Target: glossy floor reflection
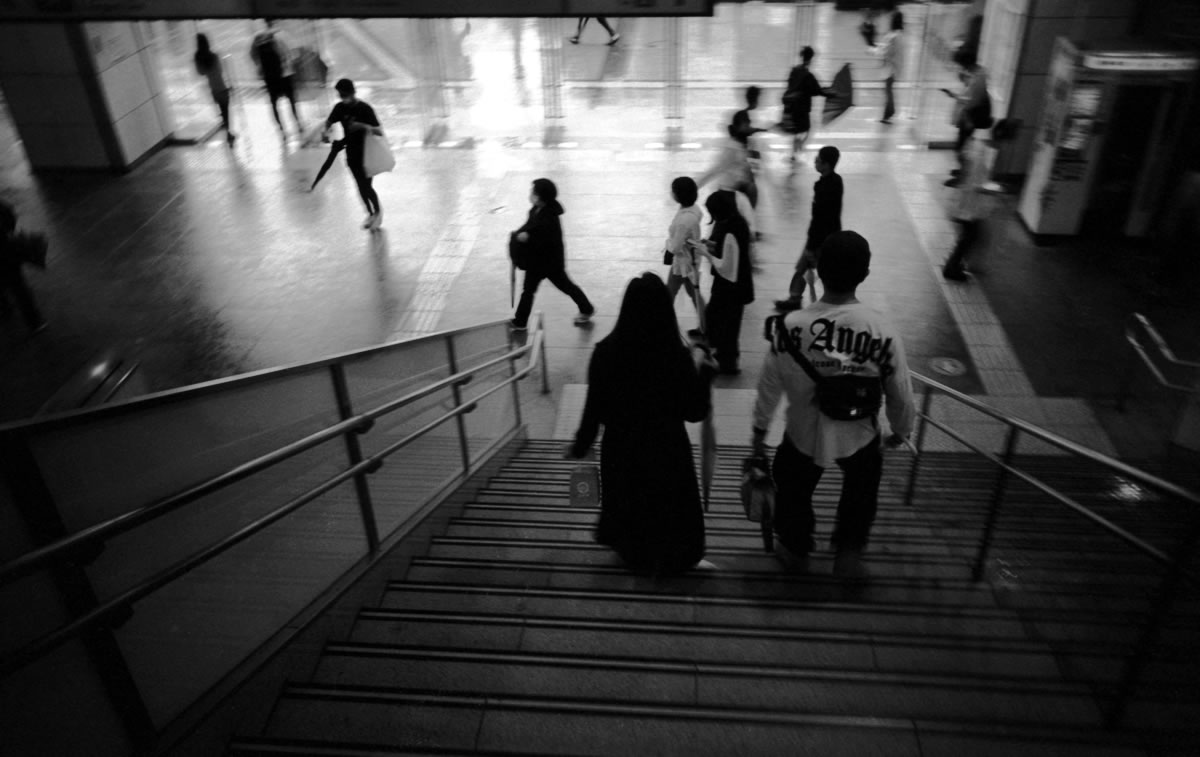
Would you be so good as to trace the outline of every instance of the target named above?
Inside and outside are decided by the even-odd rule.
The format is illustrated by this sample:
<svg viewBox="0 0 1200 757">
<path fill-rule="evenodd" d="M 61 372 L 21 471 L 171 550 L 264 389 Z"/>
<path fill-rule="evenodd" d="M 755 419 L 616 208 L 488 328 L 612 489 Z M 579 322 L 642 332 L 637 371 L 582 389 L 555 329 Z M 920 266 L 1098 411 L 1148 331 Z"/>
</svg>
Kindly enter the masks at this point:
<svg viewBox="0 0 1200 757">
<path fill-rule="evenodd" d="M 386 214 L 382 233 L 361 231 L 363 211 L 341 159 L 314 193 L 306 191 L 325 149 L 301 150 L 296 140 L 281 140 L 259 93 L 242 92 L 234 111 L 237 147 L 229 151 L 219 137 L 206 144 L 164 149 L 124 176 L 31 174 L 9 123 L 0 123 L 3 198 L 17 206 L 24 227 L 44 229 L 52 240 L 49 268 L 28 275 L 51 327 L 32 339 L 15 320 L 0 324 L 0 421 L 27 417 L 90 356 L 113 347 L 138 358 L 151 391 L 306 360 L 403 337 L 509 316 L 506 234 L 524 221 L 530 180 L 547 175 L 559 184 L 570 271 L 600 309 L 593 329 L 571 326 L 571 302 L 547 286 L 536 303 L 549 316 L 549 350 L 555 395 L 528 398 L 532 434 L 551 436 L 563 386 L 584 383 L 591 345 L 612 327 L 626 281 L 643 270 L 663 271 L 660 246 L 673 211 L 667 189 L 673 176 L 703 173 L 717 155 L 716 127 L 736 107 L 739 87 L 752 82 L 778 87 L 794 55 L 788 5 L 719 6 L 717 18 L 689 20 L 684 118 L 668 121 L 662 112 L 661 19 L 624 21 L 616 49 L 592 40 L 564 49 L 564 117 L 554 139 L 545 144 L 540 88 L 511 78 L 517 48 L 528 77 L 540 69 L 536 22 L 473 21 L 467 45 L 471 86 L 449 97 L 444 147 L 422 147 L 422 120 L 408 90 L 392 99 L 380 81 L 365 86 L 364 96 L 375 99 L 397 146 L 398 168 L 376 181 Z M 1120 416 L 1111 406 L 1113 366 L 1120 343 L 1120 322 L 1132 309 L 1157 314 L 1182 355 L 1195 340 L 1196 307 L 1125 277 L 1082 243 L 1053 252 L 1035 248 L 1010 213 L 998 220 L 970 284 L 946 284 L 936 272 L 954 237 L 945 209 L 951 191 L 940 186 L 953 157 L 923 147 L 945 116 L 931 103 L 914 119 L 919 91 L 902 89 L 900 123 L 890 128 L 876 123 L 882 98 L 854 30 L 858 17 L 821 4 L 818 30 L 826 76 L 844 59 L 862 64 L 859 106 L 813 137 L 801 166 L 787 166 L 785 137 L 771 132 L 762 138 L 758 300 L 745 311 L 743 375 L 719 383 L 722 390 L 752 390 L 765 344 L 758 338 L 760 322 L 784 293 L 807 226 L 817 146 L 838 144 L 846 192 L 843 226 L 865 234 L 876 253 L 862 298 L 895 315 L 914 369 L 1001 404 L 1036 398 L 1084 398 L 1095 413 L 1084 426 L 1077 418 L 1029 418 L 1103 447 L 1108 439 L 1123 456 L 1152 458 L 1165 440 L 1162 420 L 1171 403 L 1149 390 L 1140 414 Z M 962 376 L 937 376 L 933 365 L 948 357 L 966 366 Z M 528 103 L 488 80 L 530 87 Z M 767 94 L 760 124 L 777 118 L 777 98 Z M 302 115 L 311 124 L 323 116 L 326 105 L 308 102 Z M 746 22 L 778 31 L 752 40 L 741 30 Z M 677 299 L 682 326 L 692 326 L 691 305 Z M 670 127 L 679 138 L 674 148 L 664 146 Z"/>
</svg>

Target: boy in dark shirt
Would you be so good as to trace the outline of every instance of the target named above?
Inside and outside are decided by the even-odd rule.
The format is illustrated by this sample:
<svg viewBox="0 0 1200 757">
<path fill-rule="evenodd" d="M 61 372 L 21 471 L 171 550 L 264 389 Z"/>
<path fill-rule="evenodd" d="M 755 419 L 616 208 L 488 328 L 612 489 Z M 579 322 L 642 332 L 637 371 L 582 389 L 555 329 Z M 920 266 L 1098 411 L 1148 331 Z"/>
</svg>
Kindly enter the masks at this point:
<svg viewBox="0 0 1200 757">
<path fill-rule="evenodd" d="M 347 165 L 355 180 L 361 197 L 369 213 L 362 228 L 374 230 L 379 228 L 382 220 L 382 211 L 377 194 L 372 186 L 372 178 L 366 175 L 363 160 L 367 133 L 383 134 L 380 124 L 371 106 L 355 97 L 355 85 L 348 79 L 341 79 L 336 83 L 335 88 L 341 100 L 333 109 L 325 123 L 326 133 L 335 122 L 343 126 Z"/>
<path fill-rule="evenodd" d="M 777 309 L 783 311 L 797 310 L 803 307 L 802 300 L 806 282 L 809 290 L 811 301 L 816 301 L 815 274 L 817 263 L 816 252 L 829 234 L 841 230 L 841 215 L 843 195 L 843 180 L 834 170 L 841 154 L 835 146 L 826 145 L 818 151 L 815 166 L 821 177 L 814 185 L 811 219 L 805 247 L 796 266 L 796 270 L 789 287 L 789 298 L 775 303 Z"/>
</svg>

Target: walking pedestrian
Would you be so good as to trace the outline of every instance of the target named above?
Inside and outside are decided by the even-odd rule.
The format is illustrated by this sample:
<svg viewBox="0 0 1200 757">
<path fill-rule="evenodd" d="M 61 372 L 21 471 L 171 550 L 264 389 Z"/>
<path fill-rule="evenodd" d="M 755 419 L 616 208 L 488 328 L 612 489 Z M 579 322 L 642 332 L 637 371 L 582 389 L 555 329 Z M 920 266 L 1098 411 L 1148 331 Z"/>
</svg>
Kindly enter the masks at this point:
<svg viewBox="0 0 1200 757">
<path fill-rule="evenodd" d="M 749 252 L 750 232 L 747 224 L 738 211 L 731 192 L 713 192 L 706 200 L 706 207 L 715 223 L 708 239 L 693 245 L 693 249 L 710 259 L 713 269 L 713 282 L 709 301 L 704 314 L 706 333 L 721 374 L 736 375 L 740 373 L 738 365 L 740 354 L 739 339 L 744 307 L 754 300 L 754 290 Z"/>
<path fill-rule="evenodd" d="M 575 325 L 582 326 L 590 323 L 595 309 L 585 294 L 568 276 L 565 267 L 565 249 L 560 217 L 565 211 L 557 199 L 557 187 L 549 178 L 539 178 L 533 181 L 530 199 L 532 206 L 525 224 L 515 232 L 517 242 L 526 246 L 527 260 L 521 297 L 510 325 L 514 331 L 525 331 L 537 289 L 543 280 L 547 280 L 573 300 L 579 310 L 574 320 Z"/>
<path fill-rule="evenodd" d="M 960 76 L 963 86 L 962 90 L 956 93 L 948 89 L 942 90 L 956 100 L 952 121 L 958 131 L 954 149 L 959 163 L 959 168 L 951 171 L 951 178 L 943 183 L 947 186 L 954 187 L 958 185 L 967 168 L 967 146 L 972 136 L 977 128 L 991 128 L 993 120 L 990 96 L 988 92 L 988 78 L 986 70 L 978 63 L 975 53 L 969 50 L 960 50 L 954 57 L 955 62 L 961 67 Z"/>
<path fill-rule="evenodd" d="M 959 228 L 955 246 L 942 268 L 943 278 L 956 281 L 968 281 L 966 259 L 979 243 L 985 231 L 986 222 L 996 205 L 993 193 L 986 190 L 985 186 L 989 178 L 989 152 L 992 148 L 990 143 L 972 139 L 964 150 L 964 173 L 960 175 L 953 198 L 950 216 Z"/>
<path fill-rule="evenodd" d="M 788 398 L 784 439 L 775 454 L 772 471 L 777 488 L 774 526 L 777 542 L 776 553 L 787 568 L 806 570 L 808 554 L 814 549 L 815 518 L 812 505 L 813 493 L 825 469 L 834 464 L 843 470 L 844 480 L 831 541 L 837 554 L 834 575 L 853 579 L 866 577 L 861 560 L 876 512 L 882 469 L 881 431 L 877 413 L 884 403 L 890 425 L 889 446 L 902 444 L 911 431 L 915 412 L 904 347 L 889 318 L 857 300 L 856 289 L 869 275 L 870 251 L 867 241 L 854 231 L 840 231 L 828 236 L 821 248 L 817 267 L 825 290 L 820 301 L 802 310 L 769 319 L 767 333 L 772 346 L 764 361 L 754 412 L 752 443 L 757 454 L 765 454 L 765 437 L 782 394 Z"/>
<path fill-rule="evenodd" d="M 38 334 L 46 328 L 46 323 L 23 276 L 22 266 L 30 262 L 21 255 L 20 241 L 16 232 L 17 216 L 14 209 L 6 203 L 0 202 L 0 314 L 7 316 L 11 309 L 5 296 L 6 292 L 10 293 L 27 327 L 32 334 Z"/>
<path fill-rule="evenodd" d="M 211 95 L 219 110 L 228 145 L 232 147 L 237 137 L 230 129 L 230 107 L 231 89 L 220 58 L 211 48 L 207 35 L 199 32 L 196 36 L 197 48 L 193 58 L 197 74 L 206 77 Z"/>
<path fill-rule="evenodd" d="M 903 51 L 902 49 L 901 34 L 903 30 L 903 15 L 901 11 L 897 10 L 890 15 L 890 29 L 882 38 L 877 45 L 873 45 L 869 48 L 873 54 L 881 60 L 885 75 L 884 83 L 885 103 L 880 123 L 890 125 L 896 112 L 894 90 L 894 86 L 899 75 Z"/>
<path fill-rule="evenodd" d="M 812 97 L 825 96 L 826 90 L 819 83 L 809 67 L 816 53 L 811 46 L 805 46 L 800 53 L 801 63 L 793 68 L 789 74 L 787 85 L 782 99 L 784 116 L 781 126 L 784 131 L 793 135 L 793 142 L 790 161 L 794 165 L 798 160 L 797 155 L 802 149 L 811 131 L 811 119 Z"/>
<path fill-rule="evenodd" d="M 674 178 L 671 187 L 672 197 L 680 206 L 669 226 L 664 256 L 670 267 L 666 285 L 673 306 L 681 285 L 694 303 L 699 321 L 698 334 L 704 334 L 704 302 L 699 286 L 699 263 L 689 241 L 701 239 L 702 212 L 695 206 L 698 196 L 697 184 L 689 176 Z"/>
<path fill-rule="evenodd" d="M 383 214 L 378 195 L 373 187 L 372 177 L 367 175 L 364 165 L 365 144 L 368 134 L 383 136 L 383 131 L 373 109 L 370 105 L 356 97 L 356 87 L 350 79 L 340 79 L 334 86 L 341 100 L 332 110 L 325 122 L 325 135 L 336 122 L 342 126 L 347 165 L 356 183 L 358 191 L 368 213 L 362 225 L 363 229 L 376 230 L 381 227 Z"/>
<path fill-rule="evenodd" d="M 609 23 L 606 17 L 601 17 L 597 16 L 595 20 L 609 33 L 610 38 L 607 44 L 611 46 L 621 39 L 619 33 L 615 32 Z M 568 39 L 573 44 L 578 44 L 585 27 L 589 18 L 585 16 L 579 19 L 576 34 Z"/>
<path fill-rule="evenodd" d="M 289 45 L 276 28 L 274 20 L 267 20 L 265 29 L 256 34 L 251 44 L 251 56 L 265 85 L 271 104 L 273 114 L 281 133 L 286 137 L 286 131 L 278 109 L 278 101 L 286 98 L 290 105 L 298 136 L 303 133 L 303 127 L 298 112 L 295 90 L 295 62 Z"/>
<path fill-rule="evenodd" d="M 840 152 L 835 146 L 825 145 L 819 151 L 814 165 L 821 177 L 814 185 L 810 224 L 805 244 L 789 286 L 789 298 L 775 301 L 776 310 L 791 311 L 803 307 L 803 294 L 807 283 L 811 301 L 816 301 L 815 274 L 818 263 L 817 251 L 830 234 L 841 230 L 841 214 L 844 189 L 842 177 L 834 171 L 840 158 Z"/>
<path fill-rule="evenodd" d="M 704 518 L 691 447 L 684 423 L 701 421 L 710 413 L 713 367 L 702 347 L 685 347 L 665 286 L 654 273 L 645 273 L 628 284 L 614 330 L 596 345 L 588 370 L 588 388 L 582 421 L 567 456 L 581 458 L 587 454 L 603 424 L 604 432 L 601 448 L 601 511 L 595 534 L 596 541 L 612 547 L 631 568 L 657 574 L 677 572 L 693 567 L 705 556 Z"/>
</svg>

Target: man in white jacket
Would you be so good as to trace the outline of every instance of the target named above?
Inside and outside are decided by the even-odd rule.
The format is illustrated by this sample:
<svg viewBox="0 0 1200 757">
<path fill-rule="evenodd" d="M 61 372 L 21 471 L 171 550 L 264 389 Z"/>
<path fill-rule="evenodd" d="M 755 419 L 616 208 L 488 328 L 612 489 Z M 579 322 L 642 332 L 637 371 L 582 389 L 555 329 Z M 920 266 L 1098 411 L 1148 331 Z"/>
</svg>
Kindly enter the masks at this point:
<svg viewBox="0 0 1200 757">
<path fill-rule="evenodd" d="M 816 383 L 793 353 L 804 356 L 822 380 L 853 376 L 879 379 L 892 432 L 885 443 L 897 447 L 910 434 L 915 414 L 905 351 L 889 319 L 856 298 L 856 288 L 869 274 L 870 249 L 866 239 L 851 230 L 831 233 L 819 250 L 818 270 L 825 292 L 817 302 L 781 317 L 762 371 L 754 413 L 753 443 L 757 454 L 765 454 L 765 436 L 782 394 L 788 397 L 785 436 L 774 457 L 773 474 L 777 487 L 775 526 L 778 556 L 790 568 L 806 570 L 808 553 L 814 548 L 812 495 L 825 469 L 836 462 L 845 476 L 831 541 L 837 553 L 834 573 L 843 578 L 865 577 L 861 559 L 875 515 L 882 470 L 881 432 L 877 411 L 853 420 L 834 420 L 818 406 Z"/>
</svg>

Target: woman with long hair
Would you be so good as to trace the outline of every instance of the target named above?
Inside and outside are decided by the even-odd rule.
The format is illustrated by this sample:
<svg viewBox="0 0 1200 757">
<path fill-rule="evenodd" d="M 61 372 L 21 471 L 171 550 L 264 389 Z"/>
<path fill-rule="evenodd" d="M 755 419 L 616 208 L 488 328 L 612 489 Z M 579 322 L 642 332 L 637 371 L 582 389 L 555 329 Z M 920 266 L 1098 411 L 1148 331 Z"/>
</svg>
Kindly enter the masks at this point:
<svg viewBox="0 0 1200 757">
<path fill-rule="evenodd" d="M 211 48 L 207 35 L 200 33 L 196 35 L 196 51 L 194 55 L 194 63 L 197 73 L 206 78 L 213 98 L 219 109 L 228 145 L 233 146 L 236 136 L 230 129 L 230 102 L 231 88 L 225 75 L 220 58 Z"/>
<path fill-rule="evenodd" d="M 572 299 L 579 311 L 574 320 L 575 325 L 584 326 L 590 322 L 595 309 L 583 291 L 568 276 L 565 267 L 565 249 L 560 217 L 565 211 L 557 199 L 558 191 L 554 182 L 546 178 L 537 178 L 532 184 L 530 199 L 532 205 L 526 223 L 515 232 L 517 243 L 525 245 L 527 261 L 521 297 L 510 325 L 515 331 L 525 331 L 535 295 L 541 281 L 547 280 Z"/>
<path fill-rule="evenodd" d="M 568 456 L 584 458 L 603 424 L 604 434 L 601 446 L 601 513 L 595 535 L 597 541 L 613 548 L 630 567 L 657 574 L 681 571 L 696 565 L 704 557 L 705 541 L 702 505 L 685 423 L 703 420 L 711 410 L 710 384 L 714 368 L 703 349 L 695 346 L 692 355 L 683 343 L 667 289 L 657 274 L 645 273 L 628 284 L 614 331 L 596 345 L 589 367 L 588 392 L 582 421 Z"/>
</svg>

